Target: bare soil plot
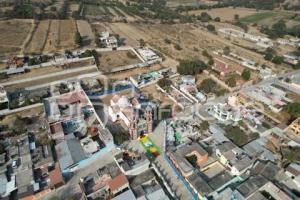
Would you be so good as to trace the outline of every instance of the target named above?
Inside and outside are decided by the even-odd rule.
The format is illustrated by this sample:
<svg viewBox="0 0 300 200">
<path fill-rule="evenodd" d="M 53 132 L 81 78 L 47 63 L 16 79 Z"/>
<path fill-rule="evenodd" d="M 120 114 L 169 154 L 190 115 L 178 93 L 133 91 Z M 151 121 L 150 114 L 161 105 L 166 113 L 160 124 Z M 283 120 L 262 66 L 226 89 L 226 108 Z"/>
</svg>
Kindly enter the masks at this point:
<svg viewBox="0 0 300 200">
<path fill-rule="evenodd" d="M 77 27 L 80 34 L 83 38 L 83 40 L 87 42 L 88 43 L 90 44 L 88 45 L 95 45 L 95 39 L 94 34 L 90 25 L 87 21 L 83 20 L 77 20 Z"/>
<path fill-rule="evenodd" d="M 77 30 L 76 23 L 74 20 L 60 20 L 59 35 L 59 47 L 64 49 L 68 49 L 76 47 L 74 39 L 74 34 L 75 34 Z"/>
<path fill-rule="evenodd" d="M 59 20 L 51 20 L 50 24 L 50 28 L 48 36 L 44 50 L 44 52 L 50 52 L 54 51 L 58 48 L 59 40 Z"/>
<path fill-rule="evenodd" d="M 25 52 L 28 53 L 40 53 L 43 51 L 46 41 L 48 34 L 48 33 L 50 26 L 50 21 L 48 20 L 43 20 L 45 21 L 40 21 L 34 33 L 28 46 L 26 47 Z"/>
<path fill-rule="evenodd" d="M 127 66 L 130 65 L 137 64 L 142 62 L 136 55 L 134 52 L 127 50 L 121 50 L 119 51 L 115 51 L 103 52 L 99 53 L 100 67 L 99 65 L 100 70 L 104 71 L 105 72 L 111 72 L 111 70 L 117 67 Z"/>
<path fill-rule="evenodd" d="M 74 35 L 77 30 L 76 22 L 73 20 L 51 20 L 50 25 L 50 27 L 47 39 L 44 50 L 45 53 L 52 52 L 54 52 L 58 50 L 72 49 L 76 47 L 74 39 Z"/>
<path fill-rule="evenodd" d="M 4 21 L 0 21 L 0 55 L 2 52 L 5 53 L 7 49 L 9 53 L 10 52 L 16 50 L 21 50 L 26 39 L 28 37 L 33 25 L 33 20 L 8 20 Z"/>
<path fill-rule="evenodd" d="M 126 78 L 139 74 L 146 73 L 152 71 L 154 71 L 162 69 L 161 65 L 156 64 L 158 65 L 153 65 L 149 67 L 141 68 L 137 68 L 127 71 L 120 72 L 108 75 L 108 76 L 110 79 L 123 80 Z"/>
<path fill-rule="evenodd" d="M 199 15 L 203 12 L 206 12 L 214 18 L 216 17 L 220 17 L 221 19 L 221 21 L 233 21 L 234 19 L 235 14 L 239 15 L 240 19 L 241 18 L 257 13 L 258 13 L 255 9 L 241 8 L 232 8 L 229 7 L 225 8 L 218 8 L 207 10 L 197 10 L 189 11 L 188 14 L 193 15 Z"/>
</svg>

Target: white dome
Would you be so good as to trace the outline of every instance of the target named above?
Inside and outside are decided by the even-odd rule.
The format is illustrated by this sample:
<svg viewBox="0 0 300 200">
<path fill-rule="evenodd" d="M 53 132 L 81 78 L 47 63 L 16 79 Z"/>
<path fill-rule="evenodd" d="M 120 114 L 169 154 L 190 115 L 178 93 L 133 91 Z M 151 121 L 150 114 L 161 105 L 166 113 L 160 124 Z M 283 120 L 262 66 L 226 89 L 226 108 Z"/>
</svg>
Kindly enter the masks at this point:
<svg viewBox="0 0 300 200">
<path fill-rule="evenodd" d="M 122 96 L 118 101 L 118 106 L 119 104 L 120 108 L 124 109 L 124 108 L 132 106 L 131 105 L 131 104 L 129 100 L 126 96 Z"/>
</svg>

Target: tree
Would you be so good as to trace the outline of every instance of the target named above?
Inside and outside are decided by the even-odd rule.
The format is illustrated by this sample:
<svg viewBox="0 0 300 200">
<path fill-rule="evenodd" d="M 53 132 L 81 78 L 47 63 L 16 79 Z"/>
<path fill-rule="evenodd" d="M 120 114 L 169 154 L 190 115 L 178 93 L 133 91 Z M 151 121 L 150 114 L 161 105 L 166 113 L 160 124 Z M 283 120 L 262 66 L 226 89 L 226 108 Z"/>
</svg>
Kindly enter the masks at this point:
<svg viewBox="0 0 300 200">
<path fill-rule="evenodd" d="M 269 47 L 265 50 L 265 54 L 264 58 L 267 60 L 271 61 L 276 54 L 276 52 L 273 48 Z"/>
<path fill-rule="evenodd" d="M 294 69 L 300 69 L 300 60 L 294 67 Z"/>
<path fill-rule="evenodd" d="M 199 87 L 199 90 L 201 90 L 208 94 L 211 93 L 215 92 L 215 91 L 217 87 L 217 86 L 216 82 L 211 79 L 206 79 L 202 81 Z"/>
<path fill-rule="evenodd" d="M 213 32 L 217 31 L 216 30 L 214 25 L 208 24 L 210 25 L 206 25 L 208 26 L 206 27 L 208 31 Z"/>
<path fill-rule="evenodd" d="M 176 50 L 181 51 L 182 49 L 182 48 L 179 44 L 175 44 L 174 47 Z"/>
<path fill-rule="evenodd" d="M 272 25 L 272 32 L 274 32 L 274 34 L 278 37 L 282 37 L 287 34 L 287 28 L 285 23 L 284 20 L 279 20 L 279 21 Z"/>
<path fill-rule="evenodd" d="M 161 88 L 165 89 L 170 87 L 172 83 L 173 82 L 169 79 L 167 78 L 164 78 L 160 79 L 157 83 Z"/>
<path fill-rule="evenodd" d="M 146 41 L 145 43 L 144 39 L 140 39 L 139 42 L 140 47 L 145 47 L 146 45 Z"/>
<path fill-rule="evenodd" d="M 282 64 L 284 60 L 285 59 L 281 56 L 275 56 L 272 60 L 273 63 L 276 64 Z"/>
<path fill-rule="evenodd" d="M 197 156 L 193 154 L 194 155 L 186 156 L 186 158 L 191 165 L 192 163 L 192 166 L 196 167 L 197 165 Z"/>
<path fill-rule="evenodd" d="M 171 44 L 172 42 L 170 39 L 166 38 L 165 37 L 164 42 L 167 44 Z"/>
<path fill-rule="evenodd" d="M 264 57 L 265 60 L 271 61 L 273 58 L 273 54 L 272 54 L 269 52 L 267 52 Z"/>
<path fill-rule="evenodd" d="M 178 65 L 177 68 L 177 72 L 182 75 L 194 75 L 202 73 L 202 71 L 206 69 L 207 67 L 207 66 L 203 61 L 199 60 L 192 60 L 194 61 L 187 60 L 183 60 L 185 61 L 180 61 L 179 67 Z"/>
<path fill-rule="evenodd" d="M 226 55 L 229 55 L 231 51 L 229 46 L 227 46 L 223 49 L 223 53 Z"/>
<path fill-rule="evenodd" d="M 210 57 L 207 64 L 210 66 L 214 65 L 214 60 L 211 58 Z"/>
<path fill-rule="evenodd" d="M 298 102 L 293 102 L 295 103 L 290 103 L 285 106 L 284 109 L 286 111 L 290 114 L 293 119 L 300 117 L 300 103 Z"/>
<path fill-rule="evenodd" d="M 79 46 L 82 46 L 83 40 L 79 32 L 77 31 L 75 34 L 75 44 Z"/>
<path fill-rule="evenodd" d="M 247 81 L 250 80 L 251 76 L 251 71 L 246 69 L 244 69 L 241 76 L 242 76 L 243 79 Z"/>
<path fill-rule="evenodd" d="M 234 16 L 235 21 L 238 21 L 239 20 L 239 16 L 240 15 L 236 14 Z"/>
<path fill-rule="evenodd" d="M 198 17 L 196 18 L 202 22 L 208 22 L 213 18 L 206 12 L 202 12 L 200 16 L 196 16 Z"/>
<path fill-rule="evenodd" d="M 209 127 L 209 123 L 207 121 L 203 121 L 202 123 L 201 121 L 200 128 L 201 130 L 206 131 L 207 131 Z"/>
<path fill-rule="evenodd" d="M 220 22 L 221 21 L 220 17 L 217 17 L 213 20 L 216 22 Z"/>
<path fill-rule="evenodd" d="M 233 77 L 228 78 L 226 81 L 225 81 L 228 86 L 231 87 L 235 87 L 236 85 L 236 79 Z"/>
</svg>

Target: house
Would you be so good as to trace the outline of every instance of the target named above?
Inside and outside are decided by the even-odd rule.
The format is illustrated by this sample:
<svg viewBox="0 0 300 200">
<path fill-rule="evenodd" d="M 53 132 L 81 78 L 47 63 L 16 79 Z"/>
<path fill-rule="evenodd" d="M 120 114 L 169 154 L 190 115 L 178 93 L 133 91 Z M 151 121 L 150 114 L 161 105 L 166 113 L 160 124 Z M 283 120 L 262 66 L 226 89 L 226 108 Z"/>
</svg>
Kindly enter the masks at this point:
<svg viewBox="0 0 300 200">
<path fill-rule="evenodd" d="M 150 162 L 144 154 L 141 155 L 134 152 L 126 151 L 116 155 L 115 158 L 123 173 L 127 176 L 135 176 L 149 169 L 150 163 Z"/>
<path fill-rule="evenodd" d="M 145 48 L 141 48 L 137 49 L 137 51 L 141 57 L 142 57 L 145 62 L 156 62 L 154 61 L 161 62 L 162 60 L 162 58 L 161 58 L 152 50 L 148 48 L 144 47 Z"/>
<path fill-rule="evenodd" d="M 175 151 L 172 151 L 168 152 L 169 157 L 176 167 L 180 170 L 181 174 L 185 177 L 189 176 L 193 173 L 194 169 L 194 166 L 188 161 L 188 157 L 194 156 L 196 157 L 196 161 L 195 165 L 199 166 L 200 167 L 204 165 L 208 160 L 208 154 L 199 144 L 194 142 L 190 145 L 186 144 L 177 147 Z"/>
<path fill-rule="evenodd" d="M 283 54 L 284 59 L 284 63 L 285 62 L 289 64 L 295 65 L 299 63 L 300 61 L 300 57 L 298 56 L 293 55 L 289 55 L 285 54 L 284 56 Z"/>
<path fill-rule="evenodd" d="M 236 145 L 229 141 L 226 141 L 216 146 L 216 154 L 218 158 L 221 163 L 222 164 L 229 169 L 232 175 L 234 175 L 238 176 L 242 174 L 248 170 L 252 165 L 253 164 L 253 160 L 249 158 L 249 156 L 240 148 L 236 146 Z"/>
<path fill-rule="evenodd" d="M 300 165 L 296 163 L 293 163 L 289 164 L 287 168 L 286 167 L 285 172 L 289 177 L 294 178 L 300 176 Z"/>
<path fill-rule="evenodd" d="M 297 142 L 300 142 L 300 117 L 295 120 L 288 126 L 286 131 L 288 136 L 289 137 Z"/>
<path fill-rule="evenodd" d="M 121 172 L 119 168 L 115 162 L 112 162 L 97 170 L 80 179 L 80 184 L 83 191 L 87 198 L 88 199 L 98 199 L 101 197 L 107 199 L 110 197 L 115 195 L 129 188 L 129 183 L 125 175 Z"/>
<path fill-rule="evenodd" d="M 233 197 L 238 199 L 253 200 L 258 200 L 256 199 L 265 200 L 269 199 L 280 200 L 293 200 L 286 193 L 279 188 L 273 183 L 258 175 L 259 176 L 252 176 L 246 181 L 237 187 L 237 188 L 233 193 Z"/>
<path fill-rule="evenodd" d="M 212 105 L 208 110 L 209 113 L 217 119 L 223 122 L 231 120 L 235 122 L 237 122 L 241 120 L 241 114 L 239 109 L 235 107 L 233 107 L 226 103 L 217 103 L 219 104 Z"/>
<path fill-rule="evenodd" d="M 56 145 L 55 148 L 59 164 L 61 169 L 64 170 L 68 168 L 72 168 L 72 166 L 77 166 L 75 165 L 86 158 L 86 156 L 82 147 L 80 143 L 77 139 L 68 139 L 70 140 L 66 140 Z"/>
<path fill-rule="evenodd" d="M 3 86 L 0 85 L 0 110 L 3 110 L 8 109 L 9 105 L 9 101 L 8 98 L 7 93 Z"/>
<path fill-rule="evenodd" d="M 150 170 L 148 170 L 132 178 L 130 182 L 130 187 L 132 190 L 137 200 L 141 200 L 145 199 L 150 200 L 169 200 L 168 196 L 165 193 L 163 189 L 156 179 L 155 174 Z"/>
<path fill-rule="evenodd" d="M 116 37 L 115 36 L 111 36 L 109 32 L 102 32 L 99 39 L 102 45 L 106 48 L 117 48 L 118 46 L 118 41 Z"/>
<path fill-rule="evenodd" d="M 231 68 L 228 64 L 221 60 L 216 58 L 214 58 L 214 66 L 213 64 L 212 69 L 216 71 L 222 76 L 227 76 L 233 73 L 234 73 L 234 69 Z"/>
<path fill-rule="evenodd" d="M 117 196 L 116 195 L 113 199 L 112 197 L 112 200 L 136 200 L 136 196 L 135 198 L 134 194 L 131 189 L 128 190 L 122 193 Z"/>
</svg>

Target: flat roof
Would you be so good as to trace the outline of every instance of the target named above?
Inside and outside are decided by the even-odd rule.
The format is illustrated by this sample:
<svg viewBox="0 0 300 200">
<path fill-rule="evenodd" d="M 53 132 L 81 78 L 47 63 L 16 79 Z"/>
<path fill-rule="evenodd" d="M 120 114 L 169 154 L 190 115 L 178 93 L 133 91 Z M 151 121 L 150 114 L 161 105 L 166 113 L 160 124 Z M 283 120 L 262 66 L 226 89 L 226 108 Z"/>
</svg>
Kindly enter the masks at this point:
<svg viewBox="0 0 300 200">
<path fill-rule="evenodd" d="M 214 191 L 208 184 L 207 181 L 206 181 L 197 173 L 193 173 L 191 176 L 187 177 L 188 180 L 197 191 L 203 195 L 207 195 Z"/>
<path fill-rule="evenodd" d="M 209 180 L 208 184 L 212 187 L 214 191 L 215 190 L 221 187 L 233 178 L 227 171 L 223 171 L 223 172 L 217 175 L 210 180 Z"/>
<path fill-rule="evenodd" d="M 86 157 L 80 143 L 77 139 L 68 139 L 70 140 L 66 140 L 60 143 L 55 146 L 56 151 L 60 166 L 61 169 L 63 170 L 70 166 L 79 162 L 80 161 L 85 159 Z"/>
<path fill-rule="evenodd" d="M 128 190 L 113 198 L 112 200 L 136 200 L 136 199 L 132 191 L 133 190 L 128 189 L 130 190 Z"/>
</svg>

